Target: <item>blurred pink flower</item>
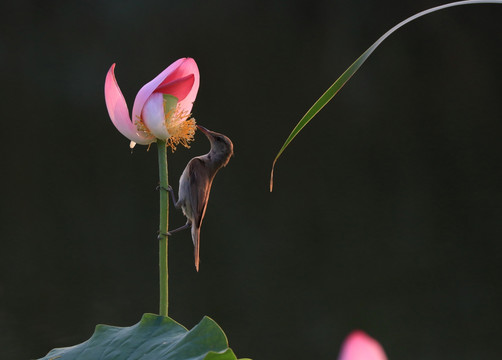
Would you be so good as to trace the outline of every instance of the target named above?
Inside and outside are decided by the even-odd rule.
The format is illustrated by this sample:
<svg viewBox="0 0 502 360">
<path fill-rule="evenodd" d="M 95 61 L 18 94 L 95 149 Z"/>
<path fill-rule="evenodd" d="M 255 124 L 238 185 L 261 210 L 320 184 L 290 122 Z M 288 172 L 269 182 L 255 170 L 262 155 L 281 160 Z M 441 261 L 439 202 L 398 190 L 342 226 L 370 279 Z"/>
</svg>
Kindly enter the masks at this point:
<svg viewBox="0 0 502 360">
<path fill-rule="evenodd" d="M 195 121 L 191 116 L 191 110 L 198 91 L 200 81 L 198 68 L 193 58 L 181 58 L 169 66 L 156 77 L 141 88 L 137 94 L 133 106 L 131 119 L 127 105 L 116 80 L 114 72 L 115 64 L 112 65 L 107 74 L 105 82 L 105 100 L 109 115 L 116 128 L 131 141 L 131 149 L 137 143 L 147 145 L 159 139 L 165 140 L 174 149 L 180 142 L 188 148 L 188 142 L 192 140 L 195 132 Z"/>
<path fill-rule="evenodd" d="M 342 346 L 338 360 L 387 360 L 386 354 L 380 344 L 375 340 L 362 331 L 356 330 L 351 333 L 345 340 Z"/>
</svg>

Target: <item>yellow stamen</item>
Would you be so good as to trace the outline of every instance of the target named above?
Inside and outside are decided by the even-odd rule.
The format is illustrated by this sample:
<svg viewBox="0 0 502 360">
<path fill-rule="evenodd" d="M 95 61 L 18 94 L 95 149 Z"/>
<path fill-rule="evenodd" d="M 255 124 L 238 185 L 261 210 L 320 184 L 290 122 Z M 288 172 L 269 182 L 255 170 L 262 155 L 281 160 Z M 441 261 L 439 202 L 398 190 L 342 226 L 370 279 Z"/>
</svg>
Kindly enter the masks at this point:
<svg viewBox="0 0 502 360">
<path fill-rule="evenodd" d="M 187 148 L 190 148 L 189 142 L 193 141 L 196 128 L 195 124 L 195 120 L 188 111 L 179 108 L 177 105 L 176 107 L 168 111 L 165 116 L 165 125 L 170 137 L 166 141 L 167 146 L 171 147 L 172 152 L 176 151 L 176 147 L 180 144 Z"/>
<path fill-rule="evenodd" d="M 164 108 L 165 114 L 164 125 L 170 138 L 165 139 L 167 146 L 171 147 L 172 152 L 176 151 L 176 147 L 180 144 L 187 148 L 190 148 L 189 143 L 194 140 L 194 135 L 196 130 L 195 119 L 191 117 L 191 113 L 185 110 L 180 108 L 179 104 L 176 104 L 177 100 L 176 98 L 169 95 L 165 95 L 164 100 Z M 143 133 L 148 136 L 152 136 L 152 134 L 140 116 L 137 116 L 134 123 L 138 131 Z M 168 101 L 174 99 L 174 103 L 171 102 L 170 104 L 166 102 L 166 96 Z M 169 109 L 169 105 L 173 106 Z"/>
<path fill-rule="evenodd" d="M 148 136 L 150 136 L 152 135 L 148 128 L 144 123 L 141 117 L 136 115 L 137 119 L 135 119 L 134 123 L 138 131 L 143 133 Z"/>
</svg>

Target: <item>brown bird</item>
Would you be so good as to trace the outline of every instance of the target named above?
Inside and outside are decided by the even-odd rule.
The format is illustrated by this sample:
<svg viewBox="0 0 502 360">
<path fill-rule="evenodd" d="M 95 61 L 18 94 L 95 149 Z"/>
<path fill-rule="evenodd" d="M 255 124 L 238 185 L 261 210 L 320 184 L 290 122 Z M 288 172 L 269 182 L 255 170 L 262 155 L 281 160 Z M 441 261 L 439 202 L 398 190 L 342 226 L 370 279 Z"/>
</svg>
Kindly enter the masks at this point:
<svg viewBox="0 0 502 360">
<path fill-rule="evenodd" d="M 187 219 L 187 224 L 166 234 L 170 236 L 174 233 L 191 227 L 191 233 L 194 246 L 195 265 L 197 272 L 199 268 L 200 230 L 205 213 L 213 179 L 220 168 L 226 166 L 233 154 L 233 145 L 230 139 L 224 135 L 209 130 L 197 124 L 197 128 L 203 132 L 209 140 L 211 145 L 211 149 L 209 153 L 191 159 L 184 170 L 179 181 L 178 201 L 175 200 L 174 192 L 171 186 L 167 189 L 171 194 L 172 199 L 176 208 L 181 208 Z"/>
</svg>

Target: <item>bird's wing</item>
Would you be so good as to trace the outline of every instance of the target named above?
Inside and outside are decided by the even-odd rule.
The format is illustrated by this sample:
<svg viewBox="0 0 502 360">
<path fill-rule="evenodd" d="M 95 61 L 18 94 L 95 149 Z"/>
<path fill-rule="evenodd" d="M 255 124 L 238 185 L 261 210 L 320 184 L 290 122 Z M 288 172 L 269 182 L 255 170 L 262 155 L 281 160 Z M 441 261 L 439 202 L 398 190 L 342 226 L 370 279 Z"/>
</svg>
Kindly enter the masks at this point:
<svg viewBox="0 0 502 360">
<path fill-rule="evenodd" d="M 190 199 L 195 225 L 200 228 L 206 209 L 211 186 L 212 180 L 209 176 L 209 172 L 204 161 L 197 158 L 191 160 L 189 165 Z"/>
</svg>

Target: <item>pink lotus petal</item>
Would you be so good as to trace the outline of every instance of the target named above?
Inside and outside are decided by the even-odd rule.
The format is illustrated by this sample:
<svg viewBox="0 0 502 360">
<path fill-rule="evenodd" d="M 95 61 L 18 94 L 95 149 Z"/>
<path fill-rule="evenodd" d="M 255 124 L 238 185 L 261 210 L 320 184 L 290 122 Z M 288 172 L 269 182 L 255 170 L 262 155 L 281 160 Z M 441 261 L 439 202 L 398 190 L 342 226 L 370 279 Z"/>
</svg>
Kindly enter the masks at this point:
<svg viewBox="0 0 502 360">
<path fill-rule="evenodd" d="M 339 360 L 387 360 L 386 354 L 380 344 L 375 340 L 362 331 L 356 330 L 351 333 L 345 340 L 340 351 Z"/>
<path fill-rule="evenodd" d="M 150 96 L 165 79 L 185 62 L 186 58 L 181 58 L 176 61 L 170 65 L 156 77 L 141 88 L 137 94 L 134 102 L 132 114 L 133 118 L 136 119 L 141 117 L 141 113 L 144 105 Z"/>
<path fill-rule="evenodd" d="M 143 107 L 142 112 L 142 118 L 144 123 L 155 137 L 163 140 L 169 138 L 169 134 L 167 131 L 165 124 L 165 116 L 163 95 L 162 93 L 154 92 L 148 99 Z M 173 98 L 174 104 L 176 104 L 176 99 Z"/>
<path fill-rule="evenodd" d="M 185 77 L 189 75 L 193 75 L 194 79 L 192 88 L 189 93 L 185 96 L 179 98 L 179 107 L 189 113 L 190 113 L 194 102 L 198 92 L 200 81 L 200 76 L 198 68 L 196 63 L 194 59 L 190 58 L 185 58 L 183 62 L 170 74 L 165 78 L 159 86 L 159 88 L 177 79 Z"/>
<path fill-rule="evenodd" d="M 185 62 L 181 65 L 178 71 L 181 71 L 183 75 L 188 74 L 194 74 L 194 82 L 191 90 L 187 96 L 179 102 L 179 107 L 189 113 L 190 113 L 197 95 L 200 83 L 200 79 L 199 70 L 196 63 L 194 59 L 188 57 Z"/>
<path fill-rule="evenodd" d="M 140 132 L 138 132 L 136 126 L 131 121 L 128 108 L 122 93 L 117 83 L 114 73 L 115 64 L 113 64 L 108 71 L 105 82 L 105 100 L 109 115 L 113 123 L 120 133 L 121 133 L 130 140 L 140 144 L 146 145 L 152 142 L 155 138 L 149 137 Z"/>
<path fill-rule="evenodd" d="M 190 92 L 193 86 L 195 79 L 194 74 L 190 74 L 186 76 L 175 80 L 165 84 L 161 84 L 155 91 L 163 94 L 167 94 L 171 95 L 175 97 L 180 101 L 186 98 L 186 97 Z"/>
</svg>

